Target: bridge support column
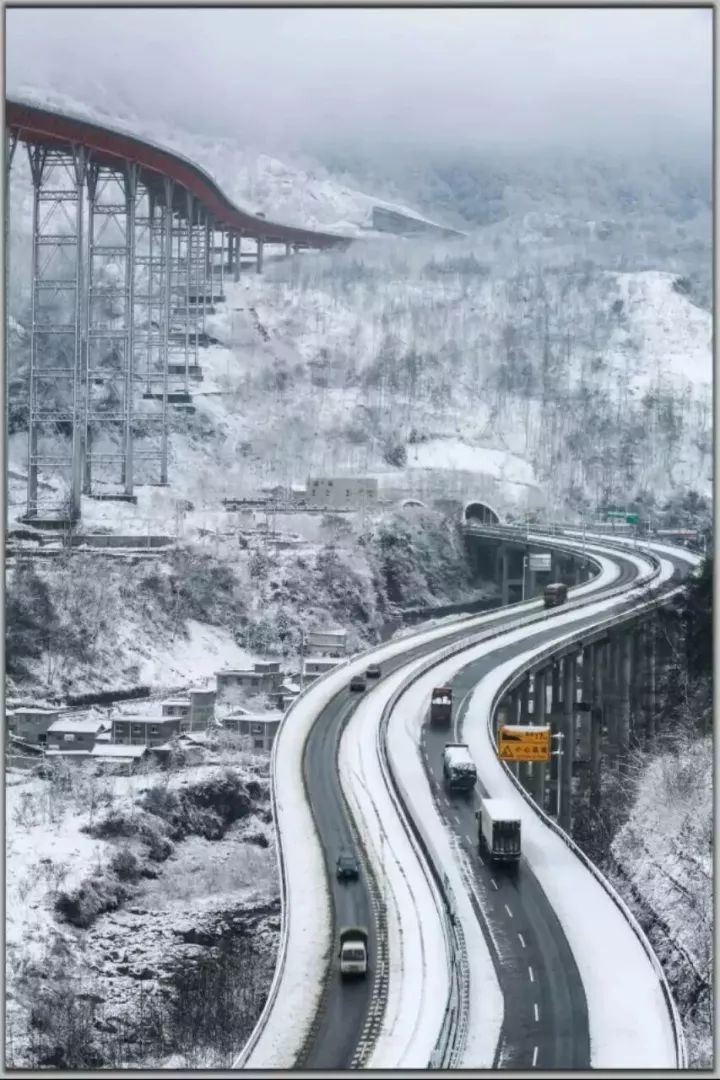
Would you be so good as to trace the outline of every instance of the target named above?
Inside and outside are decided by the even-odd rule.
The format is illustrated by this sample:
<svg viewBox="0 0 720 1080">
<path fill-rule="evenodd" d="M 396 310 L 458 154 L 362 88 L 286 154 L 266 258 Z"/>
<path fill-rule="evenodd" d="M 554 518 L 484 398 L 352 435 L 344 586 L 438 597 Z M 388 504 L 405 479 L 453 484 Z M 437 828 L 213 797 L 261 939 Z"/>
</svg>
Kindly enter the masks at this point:
<svg viewBox="0 0 720 1080">
<path fill-rule="evenodd" d="M 508 723 L 516 725 L 522 722 L 520 718 L 521 692 L 519 687 L 511 691 L 509 697 L 510 701 L 509 716 L 510 718 Z M 520 775 L 520 767 L 521 763 L 517 761 L 507 762 L 513 775 L 519 779 Z"/>
<path fill-rule="evenodd" d="M 256 271 L 259 275 L 263 272 L 264 250 L 264 241 L 261 239 L 257 239 L 257 260 Z"/>
<path fill-rule="evenodd" d="M 542 725 L 546 722 L 546 705 L 547 669 L 536 672 L 534 678 L 533 717 L 533 724 Z M 545 810 L 545 789 L 547 762 L 537 762 L 533 770 L 534 788 L 534 798 L 540 808 Z"/>
<path fill-rule="evenodd" d="M 241 262 L 242 244 L 242 233 L 235 233 L 234 236 L 232 264 L 233 266 L 233 280 L 236 284 L 240 279 Z"/>
<path fill-rule="evenodd" d="M 496 569 L 496 578 L 500 577 L 501 601 L 501 605 L 506 606 L 509 601 L 509 553 L 506 545 L 501 544 L 498 549 L 497 554 Z"/>
<path fill-rule="evenodd" d="M 619 707 L 619 699 L 618 688 L 620 675 L 619 642 L 617 638 L 613 636 L 608 645 L 606 667 L 606 676 L 604 690 L 604 695 L 606 706 L 607 728 L 607 751 L 608 765 L 613 768 L 617 766 L 618 756 L 619 719 L 618 715 Z"/>
<path fill-rule="evenodd" d="M 646 734 L 643 722 L 643 708 L 645 669 L 643 661 L 644 657 L 644 648 L 643 644 L 644 630 L 640 623 L 635 623 L 630 633 L 631 652 L 630 693 L 630 744 L 633 749 L 646 745 Z"/>
<path fill-rule="evenodd" d="M 618 747 L 620 768 L 623 773 L 627 772 L 629 761 L 631 713 L 632 651 L 631 635 L 625 632 L 620 640 L 618 649 L 619 671 L 620 676 L 619 680 L 620 698 L 618 714 Z"/>
<path fill-rule="evenodd" d="M 561 682 L 560 677 L 561 669 L 559 660 L 554 660 L 548 668 L 550 687 L 550 719 L 551 735 L 554 736 L 562 732 L 560 717 L 561 701 Z M 559 756 L 555 755 L 551 757 L 547 779 L 549 811 L 555 816 L 557 808 L 558 785 L 561 768 Z M 552 738 L 551 743 L 552 752 L 562 748 L 559 744 L 563 741 Z"/>
<path fill-rule="evenodd" d="M 132 497 L 134 486 L 134 437 L 135 361 L 135 265 L 136 243 L 136 215 L 138 191 L 139 169 L 135 163 L 126 162 L 124 182 L 126 210 L 126 241 L 125 276 L 127 351 L 125 377 L 124 400 L 123 437 L 124 446 L 121 478 L 126 496 Z"/>
<path fill-rule="evenodd" d="M 587 797 L 591 804 L 599 791 L 600 777 L 600 753 L 601 715 L 596 705 L 598 695 L 599 655 L 598 648 L 592 644 L 583 649 L 582 660 L 582 700 L 586 708 L 582 714 L 582 724 L 587 725 L 585 745 L 589 756 L 589 777 L 587 783 Z"/>
<path fill-rule="evenodd" d="M 563 660 L 563 744 L 561 798 L 559 824 L 566 832 L 571 833 L 573 816 L 572 811 L 573 777 L 575 750 L 575 711 L 576 661 L 575 656 L 565 656 Z"/>
<path fill-rule="evenodd" d="M 286 257 L 290 257 L 291 256 L 293 252 L 292 245 L 288 242 L 285 246 L 285 253 Z"/>
<path fill-rule="evenodd" d="M 557 660 L 552 663 L 551 670 L 551 712 L 558 712 L 562 702 L 561 687 L 561 661 Z"/>
<path fill-rule="evenodd" d="M 161 341 L 163 390 L 162 395 L 162 423 L 160 465 L 160 485 L 168 485 L 168 428 L 167 421 L 169 385 L 168 380 L 170 322 L 173 216 L 173 202 L 174 184 L 172 180 L 164 178 L 164 200 L 161 212 L 162 232 L 162 261 L 163 271 Z"/>
<path fill-rule="evenodd" d="M 530 677 L 528 673 L 518 689 L 519 703 L 519 716 L 518 723 L 527 725 L 533 722 L 532 716 L 530 714 Z M 524 787 L 528 792 L 532 792 L 533 761 L 519 763 L 519 775 Z"/>
<path fill-rule="evenodd" d="M 652 618 L 646 626 L 645 641 L 646 654 L 645 659 L 646 675 L 645 679 L 646 691 L 644 706 L 645 710 L 645 725 L 648 748 L 653 745 L 657 736 L 656 687 L 656 650 L 655 646 L 656 630 L 655 622 Z"/>
<path fill-rule="evenodd" d="M 87 304 L 86 255 L 83 224 L 87 155 L 83 146 L 68 151 L 27 144 L 34 195 L 32 225 L 30 365 L 29 370 L 28 478 L 27 516 L 50 515 L 60 520 L 76 520 L 80 517 L 83 467 L 84 328 Z M 38 473 L 43 466 L 62 479 L 54 502 L 45 498 L 43 507 L 38 506 Z M 56 302 L 59 292 L 66 298 L 60 315 Z"/>
</svg>

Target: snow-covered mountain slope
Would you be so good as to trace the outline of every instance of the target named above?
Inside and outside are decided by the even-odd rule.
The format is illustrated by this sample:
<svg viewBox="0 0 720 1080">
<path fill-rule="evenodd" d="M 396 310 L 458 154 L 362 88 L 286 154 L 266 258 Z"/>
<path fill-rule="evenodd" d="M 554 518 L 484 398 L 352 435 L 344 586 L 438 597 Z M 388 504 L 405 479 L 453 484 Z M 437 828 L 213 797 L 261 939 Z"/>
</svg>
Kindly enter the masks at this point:
<svg viewBox="0 0 720 1080">
<path fill-rule="evenodd" d="M 305 254 L 293 262 L 268 263 L 265 277 L 249 275 L 227 289 L 227 302 L 208 323 L 225 347 L 202 350 L 203 383 L 194 392 L 195 416 L 172 415 L 170 497 L 191 499 L 210 512 L 223 496 L 248 494 L 264 482 L 303 482 L 309 474 L 373 473 L 387 497 L 485 497 L 509 512 L 544 503 L 621 500 L 649 488 L 659 497 L 682 486 L 711 489 L 711 316 L 689 300 L 687 281 L 666 270 L 618 272 L 588 258 L 585 242 L 554 207 L 530 209 L 523 203 L 512 222 L 491 225 L 464 242 L 386 239 L 380 244 L 358 242 L 344 255 Z M 222 139 L 195 136 L 131 116 L 120 104 L 94 110 L 63 96 L 24 89 L 23 97 L 131 128 L 194 158 L 241 202 L 274 216 L 325 227 L 351 222 L 360 231 L 378 200 L 334 179 L 321 167 L 285 164 Z M 28 317 L 30 187 L 14 179 L 11 243 L 11 310 L 21 325 Z M 11 407 L 22 427 L 27 337 L 19 324 L 12 334 Z M 13 469 L 23 474 L 24 439 L 12 437 Z M 143 514 L 164 496 L 141 491 Z M 10 501 L 22 503 L 22 479 L 18 479 Z M 112 447 L 111 432 L 100 439 Z"/>
<path fill-rule="evenodd" d="M 335 178 L 320 164 L 309 159 L 284 162 L 253 147 L 241 147 L 231 139 L 199 135 L 169 127 L 161 121 L 135 115 L 127 109 L 92 107 L 65 94 L 23 85 L 14 96 L 35 104 L 81 116 L 125 130 L 175 150 L 200 164 L 238 204 L 254 212 L 262 212 L 274 220 L 352 235 L 366 235 L 372 228 L 372 209 L 382 207 L 421 222 L 433 224 L 426 216 L 409 207 L 377 198 L 362 192 Z"/>
</svg>

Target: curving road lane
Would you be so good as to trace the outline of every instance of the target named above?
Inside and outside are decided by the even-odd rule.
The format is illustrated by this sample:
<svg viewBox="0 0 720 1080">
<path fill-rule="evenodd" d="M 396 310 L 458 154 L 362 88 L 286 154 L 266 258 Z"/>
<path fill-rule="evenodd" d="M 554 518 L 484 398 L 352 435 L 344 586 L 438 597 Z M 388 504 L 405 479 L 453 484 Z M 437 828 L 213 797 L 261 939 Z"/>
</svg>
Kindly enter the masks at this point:
<svg viewBox="0 0 720 1080">
<path fill-rule="evenodd" d="M 329 961 L 328 975 L 319 1010 L 296 1066 L 307 1069 L 349 1069 L 367 1023 L 374 987 L 372 975 L 376 965 L 377 931 L 368 868 L 364 865 L 359 882 L 339 883 L 335 875 L 335 860 L 340 849 L 354 850 L 363 862 L 340 785 L 336 761 L 341 734 L 361 695 L 344 690 L 322 710 L 307 740 L 303 761 L 304 782 L 322 846 L 332 901 L 335 931 L 342 925 L 358 923 L 369 926 L 370 978 L 344 983 L 339 976 L 334 944 Z M 586 1011 L 579 976 L 572 978 L 574 961 L 558 922 L 530 872 L 516 882 L 502 882 L 503 901 L 489 880 L 475 874 L 474 883 L 479 899 L 504 912 L 505 900 L 524 925 L 535 927 L 529 934 L 531 953 L 530 966 L 536 966 L 554 1006 L 544 997 L 538 1001 L 542 1008 L 542 1029 L 547 1033 L 543 1067 L 580 1067 L 589 1060 Z M 514 1030 L 504 1033 L 498 1064 L 507 1067 L 526 1067 L 529 1063 L 527 1049 L 539 1026 L 532 1003 L 520 991 L 521 980 L 527 976 L 527 965 L 519 959 L 502 965 L 510 999 L 519 1002 Z M 477 633 L 480 628 L 466 626 L 436 640 L 418 646 L 382 663 L 384 677 L 413 660 Z M 632 580 L 637 573 L 635 565 L 618 554 L 612 558 L 620 564 L 621 574 L 607 588 Z M 469 818 L 461 819 L 458 842 L 467 844 L 467 834 L 476 831 L 472 808 L 465 808 Z M 493 622 L 492 630 L 511 625 L 518 617 L 516 610 Z M 549 640 L 559 632 L 547 625 L 544 631 Z M 500 654 L 494 651 L 492 665 L 499 662 Z M 566 995 L 561 988 L 565 985 L 572 988 Z M 604 590 L 598 590 L 593 598 L 600 598 Z M 569 983 L 562 975 L 571 971 Z M 522 883 L 522 902 L 518 892 Z"/>
</svg>

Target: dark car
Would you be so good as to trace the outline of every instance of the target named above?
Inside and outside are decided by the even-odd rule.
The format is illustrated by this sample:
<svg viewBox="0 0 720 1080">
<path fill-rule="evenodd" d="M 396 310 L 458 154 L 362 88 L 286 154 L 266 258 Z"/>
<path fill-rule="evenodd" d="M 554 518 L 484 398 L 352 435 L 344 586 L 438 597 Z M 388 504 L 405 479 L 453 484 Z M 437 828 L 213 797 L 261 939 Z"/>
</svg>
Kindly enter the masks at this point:
<svg viewBox="0 0 720 1080">
<path fill-rule="evenodd" d="M 353 854 L 345 852 L 339 855 L 336 862 L 336 877 L 340 880 L 358 879 L 360 871 L 358 862 Z"/>
<path fill-rule="evenodd" d="M 366 671 L 366 679 L 377 679 L 381 677 L 381 669 L 379 665 L 370 665 Z"/>
<path fill-rule="evenodd" d="M 363 692 L 366 688 L 366 683 L 363 676 L 356 676 L 351 679 L 349 687 L 350 691 L 356 692 Z"/>
</svg>

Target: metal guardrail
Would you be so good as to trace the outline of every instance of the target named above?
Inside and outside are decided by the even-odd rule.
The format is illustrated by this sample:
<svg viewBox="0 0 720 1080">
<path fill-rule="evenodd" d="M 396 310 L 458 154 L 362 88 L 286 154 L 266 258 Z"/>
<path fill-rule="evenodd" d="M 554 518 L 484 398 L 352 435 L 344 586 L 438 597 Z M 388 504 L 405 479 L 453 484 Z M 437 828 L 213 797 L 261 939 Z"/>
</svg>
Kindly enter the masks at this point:
<svg viewBox="0 0 720 1080">
<path fill-rule="evenodd" d="M 637 937 L 659 981 L 672 1023 L 678 1069 L 687 1069 L 687 1049 L 681 1020 L 664 971 L 647 937 L 627 905 L 608 880 L 566 832 L 539 806 L 514 775 L 506 763 L 502 762 L 506 774 L 521 795 L 548 828 L 556 834 L 580 860 L 607 893 Z M 559 650 L 556 644 L 528 659 L 505 680 L 493 697 L 487 720 L 489 737 L 493 745 L 497 746 L 494 731 L 494 718 L 498 705 L 509 689 L 527 674 L 543 666 Z M 645 602 L 638 608 L 623 614 L 619 619 L 616 615 L 600 622 L 595 629 L 617 628 L 618 623 L 633 621 L 638 618 L 639 610 L 648 610 L 666 602 L 683 589 L 681 585 L 649 602 Z M 567 635 L 571 640 L 575 637 L 580 640 L 587 631 L 578 631 L 576 635 Z M 567 646 L 567 639 L 560 648 Z"/>
</svg>

